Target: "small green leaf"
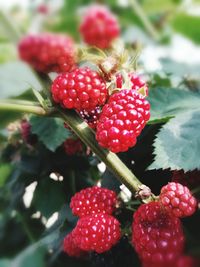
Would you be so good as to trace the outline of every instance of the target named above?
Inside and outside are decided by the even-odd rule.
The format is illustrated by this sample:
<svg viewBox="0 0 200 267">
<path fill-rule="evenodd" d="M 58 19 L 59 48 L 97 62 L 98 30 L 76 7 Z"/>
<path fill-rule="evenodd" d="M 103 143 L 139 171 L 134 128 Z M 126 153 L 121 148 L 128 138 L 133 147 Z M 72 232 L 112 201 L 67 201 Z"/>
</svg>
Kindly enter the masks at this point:
<svg viewBox="0 0 200 267">
<path fill-rule="evenodd" d="M 69 130 L 65 128 L 62 120 L 57 118 L 50 118 L 42 117 L 32 116 L 30 120 L 31 128 L 32 133 L 36 134 L 41 142 L 46 146 L 49 150 L 54 151 L 65 141 L 70 134 Z"/>
<path fill-rule="evenodd" d="M 65 195 L 63 191 L 62 185 L 60 182 L 56 181 L 53 180 L 48 177 L 46 177 L 40 182 L 39 183 L 36 188 L 33 200 L 33 204 L 37 210 L 41 212 L 44 217 L 48 218 L 55 212 L 61 209 L 61 207 L 65 202 Z"/>
<path fill-rule="evenodd" d="M 42 88 L 40 83 L 39 83 L 31 69 L 26 64 L 19 61 L 15 61 L 17 62 L 11 62 L 3 64 L 0 65 L 0 80 L 1 98 L 8 98 L 15 97 L 23 93 L 27 90 L 31 88 L 33 88 L 37 90 L 41 90 Z"/>
<path fill-rule="evenodd" d="M 178 115 L 165 124 L 158 134 L 155 140 L 154 145 L 154 153 L 155 157 L 154 162 L 150 165 L 148 169 L 165 169 L 178 170 L 182 169 L 187 172 L 196 169 L 200 169 L 200 160 L 199 156 L 200 146 L 200 140 L 199 136 L 200 128 L 200 120 L 199 122 L 200 114 L 200 109 L 198 110 L 193 110 L 184 112 Z"/>
<path fill-rule="evenodd" d="M 11 173 L 12 169 L 12 166 L 9 164 L 0 164 L 0 187 L 2 187 Z"/>
</svg>

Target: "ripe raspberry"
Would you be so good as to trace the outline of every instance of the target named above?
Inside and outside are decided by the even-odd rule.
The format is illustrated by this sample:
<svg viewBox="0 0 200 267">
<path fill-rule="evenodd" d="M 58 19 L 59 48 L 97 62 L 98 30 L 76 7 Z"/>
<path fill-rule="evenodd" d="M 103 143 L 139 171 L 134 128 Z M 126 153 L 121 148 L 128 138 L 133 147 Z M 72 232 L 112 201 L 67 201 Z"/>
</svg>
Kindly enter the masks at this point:
<svg viewBox="0 0 200 267">
<path fill-rule="evenodd" d="M 22 137 L 22 138 L 26 143 L 30 145 L 34 145 L 35 144 L 37 140 L 37 136 L 36 135 L 31 133 L 31 126 L 29 122 L 25 119 L 24 118 L 21 122 L 20 129 Z"/>
<path fill-rule="evenodd" d="M 74 41 L 69 36 L 52 34 L 50 33 L 44 33 L 39 35 L 29 35 L 25 37 L 20 41 L 18 49 L 19 49 L 19 54 L 21 59 L 31 65 L 36 71 L 45 73 L 52 72 L 67 72 L 75 68 L 76 55 Z"/>
<path fill-rule="evenodd" d="M 121 232 L 120 229 L 120 225 L 117 219 L 116 220 L 113 216 L 106 214 L 101 213 L 97 214 L 94 214 L 84 217 L 81 218 L 78 222 L 74 230 L 73 231 L 73 235 L 74 241 L 82 250 L 87 251 L 95 251 L 98 253 L 102 253 L 109 250 L 114 245 L 119 241 Z"/>
<path fill-rule="evenodd" d="M 101 111 L 100 107 L 96 107 L 96 108 L 89 112 L 88 112 L 84 110 L 80 111 L 80 113 L 79 113 L 83 120 L 84 119 L 86 121 L 90 128 L 94 129 L 95 130 L 97 126 Z"/>
<path fill-rule="evenodd" d="M 200 171 L 194 170 L 196 171 L 186 172 L 185 172 L 182 170 L 178 171 L 175 171 L 173 172 L 172 181 L 173 182 L 179 183 L 183 185 L 189 187 L 187 188 L 192 189 L 199 186 L 200 182 Z"/>
<path fill-rule="evenodd" d="M 64 149 L 67 155 L 69 155 L 69 156 L 77 154 L 83 151 L 83 147 L 82 143 L 79 139 L 75 139 L 71 138 L 69 139 L 68 139 L 64 142 L 63 147 L 64 145 Z"/>
<path fill-rule="evenodd" d="M 108 103 L 103 107 L 97 127 L 96 138 L 101 146 L 107 148 L 113 152 L 117 153 L 127 151 L 129 147 L 135 146 L 136 141 L 136 137 L 140 134 L 146 123 L 150 117 L 150 106 L 147 100 L 144 99 L 144 97 L 133 90 L 124 89 L 119 92 L 112 95 L 109 99 Z"/>
<path fill-rule="evenodd" d="M 173 267 L 198 267 L 200 262 L 196 259 L 190 256 L 188 256 L 182 255 L 184 256 L 180 256 L 176 262 L 175 266 Z"/>
<path fill-rule="evenodd" d="M 83 110 L 87 111 L 91 111 L 95 108 L 104 104 L 106 100 L 108 92 L 107 91 L 106 84 L 102 77 L 96 72 L 87 67 L 83 68 L 77 68 L 72 72 L 59 75 L 54 81 L 51 89 L 54 101 L 61 104 L 64 107 L 70 109 L 75 109 L 79 111 Z"/>
<path fill-rule="evenodd" d="M 70 234 L 69 234 L 64 238 L 63 245 L 63 251 L 71 257 L 75 257 L 79 258 L 85 254 L 85 252 L 80 249 L 75 243 L 71 232 Z"/>
<path fill-rule="evenodd" d="M 184 245 L 184 238 L 183 231 L 181 225 L 180 219 L 172 216 L 162 209 L 159 202 L 153 202 L 141 205 L 138 209 L 134 214 L 134 221 L 132 227 L 132 242 L 144 266 L 148 266 L 165 267 L 170 266 L 183 251 Z"/>
<path fill-rule="evenodd" d="M 82 217 L 93 214 L 101 213 L 112 214 L 115 208 L 115 207 L 117 200 L 116 194 L 115 192 L 105 188 L 102 188 L 95 186 L 88 188 L 82 190 L 74 195 L 71 200 L 70 206 L 74 215 L 81 217 Z"/>
<path fill-rule="evenodd" d="M 195 211 L 196 210 L 197 202 L 195 198 L 192 195 L 189 189 L 186 187 L 178 183 L 171 182 L 166 185 L 166 186 L 162 187 L 159 199 L 162 204 L 168 212 L 171 212 L 174 216 L 179 217 L 184 217 L 192 215 Z"/>
<path fill-rule="evenodd" d="M 119 36 L 120 32 L 120 30 L 118 22 L 116 18 L 107 8 L 107 7 L 99 5 L 92 5 L 87 11 L 80 26 L 80 33 L 81 33 L 84 40 L 87 44 L 98 47 L 102 49 L 108 48 L 110 47 L 113 40 Z"/>
<path fill-rule="evenodd" d="M 145 92 L 145 96 L 148 96 L 148 88 L 147 83 L 143 80 L 142 79 L 142 78 L 135 73 L 129 73 L 128 75 L 130 79 L 132 85 L 131 89 L 135 90 L 137 91 L 143 87 Z M 122 88 L 123 84 L 123 78 L 121 74 L 120 73 L 116 75 L 116 84 L 117 88 Z"/>
</svg>

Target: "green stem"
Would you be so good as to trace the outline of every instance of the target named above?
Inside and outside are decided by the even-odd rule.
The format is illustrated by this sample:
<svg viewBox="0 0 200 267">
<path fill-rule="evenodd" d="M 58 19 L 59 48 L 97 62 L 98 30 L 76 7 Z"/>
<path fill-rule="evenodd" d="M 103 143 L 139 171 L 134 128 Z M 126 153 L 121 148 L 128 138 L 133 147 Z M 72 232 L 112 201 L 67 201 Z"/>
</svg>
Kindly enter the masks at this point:
<svg viewBox="0 0 200 267">
<path fill-rule="evenodd" d="M 139 186 L 143 184 L 136 178 L 136 177 L 118 157 L 117 155 L 104 149 L 99 146 L 95 138 L 94 132 L 90 129 L 87 125 L 74 111 L 70 111 L 64 112 L 63 110 L 59 109 L 59 113 L 61 117 L 65 120 L 70 127 L 75 133 L 85 144 L 89 146 L 99 159 L 103 161 L 111 172 L 120 180 L 120 182 L 127 186 L 131 192 L 134 192 L 139 190 Z"/>
<path fill-rule="evenodd" d="M 29 239 L 31 243 L 34 243 L 35 241 L 35 239 L 28 227 L 28 226 L 23 216 L 17 211 L 16 210 L 16 215 L 18 219 L 22 225 L 25 232 Z"/>
<path fill-rule="evenodd" d="M 41 106 L 35 105 L 35 102 L 31 102 L 31 100 L 29 105 L 28 106 L 28 101 L 23 101 L 5 100 L 0 100 L 0 110 L 15 111 L 22 112 L 31 113 L 39 115 L 46 115 L 48 114 Z"/>
<path fill-rule="evenodd" d="M 149 34 L 155 41 L 158 41 L 160 39 L 159 34 L 152 24 L 151 22 L 141 7 L 137 0 L 129 0 L 129 2 L 134 11 L 139 18 Z"/>
</svg>

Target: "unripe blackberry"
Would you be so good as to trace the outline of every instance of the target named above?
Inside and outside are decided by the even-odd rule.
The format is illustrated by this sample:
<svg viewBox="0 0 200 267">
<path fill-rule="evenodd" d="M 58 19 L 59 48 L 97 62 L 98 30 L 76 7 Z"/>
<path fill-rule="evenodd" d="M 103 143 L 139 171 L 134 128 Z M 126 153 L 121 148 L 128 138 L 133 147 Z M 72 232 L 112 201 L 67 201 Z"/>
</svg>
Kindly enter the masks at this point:
<svg viewBox="0 0 200 267">
<path fill-rule="evenodd" d="M 118 22 L 115 16 L 109 11 L 107 7 L 99 5 L 93 5 L 89 8 L 88 8 L 80 26 L 80 32 L 82 36 L 85 43 L 89 44 L 89 45 L 98 47 L 102 49 L 108 48 L 110 47 L 113 40 L 119 36 L 120 32 L 120 30 Z"/>
<path fill-rule="evenodd" d="M 195 211 L 197 206 L 197 202 L 195 198 L 192 195 L 189 189 L 186 187 L 178 183 L 171 182 L 166 185 L 166 186 L 162 187 L 159 199 L 164 208 L 169 212 L 171 212 L 174 216 L 178 217 L 182 217 L 191 216 Z"/>
<path fill-rule="evenodd" d="M 18 47 L 19 53 L 20 58 L 24 61 L 31 65 L 33 68 L 39 72 L 47 73 L 52 72 L 66 72 L 70 71 L 75 68 L 76 58 L 75 44 L 71 37 L 68 36 L 48 33 L 44 33 L 42 34 L 25 36 L 20 42 Z"/>
<path fill-rule="evenodd" d="M 133 90 L 124 89 L 113 94 L 109 99 L 107 104 L 103 107 L 97 127 L 96 138 L 99 144 L 103 147 L 107 148 L 111 151 L 116 153 L 121 152 L 127 151 L 131 147 L 135 145 L 136 141 L 136 137 L 140 134 L 142 130 L 145 126 L 150 117 L 150 105 L 148 101 L 144 99 L 144 97 Z"/>
<path fill-rule="evenodd" d="M 87 251 L 94 251 L 98 253 L 102 253 L 109 250 L 119 241 L 121 233 L 120 229 L 120 225 L 117 219 L 110 215 L 106 214 L 98 213 L 99 214 L 94 214 L 81 218 L 78 222 L 75 228 L 72 233 L 75 242 L 82 250 Z"/>
<path fill-rule="evenodd" d="M 79 113 L 82 118 L 86 121 L 90 128 L 91 128 L 95 130 L 97 126 L 101 111 L 101 108 L 100 107 L 96 107 L 96 108 L 89 112 L 88 112 L 84 110 L 80 111 Z"/>
<path fill-rule="evenodd" d="M 106 86 L 106 83 L 102 77 L 95 71 L 87 67 L 83 68 L 78 68 L 71 72 L 59 75 L 54 81 L 51 88 L 52 95 L 55 102 L 60 104 L 64 107 L 68 109 L 75 109 L 79 111 L 84 110 L 90 112 L 98 106 L 102 106 L 105 102 L 107 98 L 108 94 Z"/>
<path fill-rule="evenodd" d="M 141 205 L 138 209 L 134 214 L 134 219 L 132 227 L 132 242 L 144 266 L 156 266 L 160 267 L 171 266 L 176 259 L 182 254 L 184 247 L 184 237 L 182 228 L 181 223 L 179 219 L 169 214 L 161 207 L 159 202 L 152 202 L 150 203 Z"/>
<path fill-rule="evenodd" d="M 101 213 L 112 214 L 115 209 L 116 204 L 117 200 L 117 197 L 115 192 L 108 189 L 95 186 L 88 188 L 82 190 L 74 195 L 71 200 L 70 206 L 74 215 L 81 217 L 88 216 L 86 215 Z"/>
</svg>

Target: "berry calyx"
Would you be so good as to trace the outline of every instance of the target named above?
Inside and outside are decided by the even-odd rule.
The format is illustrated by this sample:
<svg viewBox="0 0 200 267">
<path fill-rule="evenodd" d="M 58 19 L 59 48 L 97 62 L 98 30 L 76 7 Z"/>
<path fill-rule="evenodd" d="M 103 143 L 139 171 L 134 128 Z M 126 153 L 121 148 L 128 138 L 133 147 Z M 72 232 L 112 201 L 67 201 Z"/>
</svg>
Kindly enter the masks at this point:
<svg viewBox="0 0 200 267">
<path fill-rule="evenodd" d="M 142 87 L 144 91 L 144 95 L 147 96 L 148 96 L 148 86 L 146 82 L 138 75 L 135 73 L 133 72 L 128 74 L 128 79 L 129 77 L 131 85 L 131 89 L 132 89 L 138 92 L 139 91 L 140 91 Z M 122 88 L 123 84 L 123 78 L 122 74 L 118 73 L 116 76 L 116 84 L 117 88 Z"/>
<path fill-rule="evenodd" d="M 89 7 L 81 23 L 80 28 L 80 32 L 85 42 L 86 43 L 90 45 L 95 46 L 102 49 L 109 48 L 114 39 L 118 37 L 120 33 L 120 28 L 117 20 L 115 16 L 109 11 L 107 7 L 99 5 L 94 5 L 90 7 Z"/>
<path fill-rule="evenodd" d="M 79 111 L 83 110 L 87 111 L 91 111 L 98 106 L 102 106 L 105 102 L 107 98 L 108 94 L 106 86 L 106 83 L 102 77 L 95 71 L 87 67 L 83 68 L 78 68 L 71 72 L 59 75 L 54 81 L 51 88 L 52 95 L 55 102 L 60 104 L 64 107 L 68 109 L 75 109 Z"/>
<path fill-rule="evenodd" d="M 83 151 L 83 147 L 82 142 L 78 139 L 68 138 L 70 139 L 68 139 L 63 143 L 64 149 L 67 155 L 71 156 L 82 152 Z"/>
<path fill-rule="evenodd" d="M 74 215 L 81 217 L 83 217 L 92 214 L 102 213 L 111 214 L 114 212 L 117 200 L 117 197 L 115 192 L 108 189 L 95 186 L 88 188 L 82 190 L 74 195 L 71 200 L 70 206 Z"/>
<path fill-rule="evenodd" d="M 162 187 L 161 192 L 159 198 L 160 202 L 167 211 L 172 213 L 174 216 L 179 217 L 183 217 L 190 216 L 194 213 L 196 209 L 197 203 L 196 199 L 193 197 L 189 189 L 186 187 L 178 183 L 171 182 L 166 185 L 166 186 Z"/>
<path fill-rule="evenodd" d="M 100 214 L 94 214 L 81 218 L 78 222 L 72 233 L 75 242 L 82 250 L 87 251 L 94 251 L 98 253 L 102 253 L 109 250 L 119 241 L 121 233 L 120 229 L 120 225 L 119 221 L 112 216 L 111 215 L 99 213 Z"/>
<path fill-rule="evenodd" d="M 76 244 L 74 241 L 72 234 L 71 232 L 70 234 L 69 234 L 64 238 L 63 245 L 63 251 L 67 254 L 69 255 L 67 256 L 79 258 L 85 254 L 85 252 L 80 249 Z"/>
<path fill-rule="evenodd" d="M 134 219 L 132 227 L 132 243 L 142 262 L 144 266 L 153 266 L 160 267 L 171 266 L 170 264 L 172 263 L 182 254 L 184 246 L 184 238 L 183 231 L 181 225 L 180 219 L 173 216 L 162 209 L 159 202 L 150 202 L 150 203 L 141 205 L 135 213 L 133 217 Z"/>
<path fill-rule="evenodd" d="M 136 144 L 136 137 L 140 134 L 142 130 L 145 126 L 150 117 L 150 105 L 148 101 L 144 99 L 145 98 L 134 90 L 124 89 L 112 95 L 109 99 L 108 103 L 103 107 L 102 112 L 100 116 L 98 126 L 97 124 L 96 138 L 99 144 L 103 147 L 107 148 L 111 151 L 115 153 L 127 151 L 128 149 Z"/>
<path fill-rule="evenodd" d="M 71 37 L 64 35 L 58 34 L 44 33 L 42 34 L 25 36 L 20 42 L 18 47 L 19 55 L 21 59 L 29 64 L 36 70 L 43 73 L 56 72 L 60 73 L 61 72 L 66 72 L 70 71 L 75 68 L 76 58 L 75 44 Z"/>
</svg>

